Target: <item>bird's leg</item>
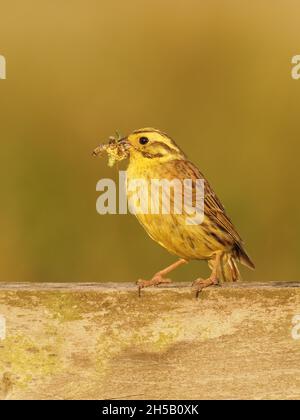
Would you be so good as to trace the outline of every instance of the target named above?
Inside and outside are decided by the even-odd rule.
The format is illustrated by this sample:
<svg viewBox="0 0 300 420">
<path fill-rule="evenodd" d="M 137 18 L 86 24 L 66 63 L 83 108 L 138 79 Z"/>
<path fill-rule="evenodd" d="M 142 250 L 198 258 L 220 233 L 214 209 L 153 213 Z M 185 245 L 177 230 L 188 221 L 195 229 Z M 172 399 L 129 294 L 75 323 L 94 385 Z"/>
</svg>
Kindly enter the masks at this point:
<svg viewBox="0 0 300 420">
<path fill-rule="evenodd" d="M 210 276 L 208 279 L 204 280 L 200 278 L 194 281 L 192 286 L 196 288 L 196 297 L 197 299 L 199 295 L 202 290 L 207 287 L 215 285 L 219 285 L 219 283 L 218 274 L 221 261 L 221 253 L 217 253 L 213 264 L 213 268 Z"/>
<path fill-rule="evenodd" d="M 164 277 L 165 276 L 178 267 L 188 262 L 184 259 L 180 259 L 174 263 L 166 268 L 158 272 L 149 280 L 145 280 L 139 279 L 137 282 L 139 294 L 140 297 L 141 293 L 141 289 L 151 286 L 157 286 L 160 284 L 164 284 L 171 283 L 172 280 Z"/>
</svg>

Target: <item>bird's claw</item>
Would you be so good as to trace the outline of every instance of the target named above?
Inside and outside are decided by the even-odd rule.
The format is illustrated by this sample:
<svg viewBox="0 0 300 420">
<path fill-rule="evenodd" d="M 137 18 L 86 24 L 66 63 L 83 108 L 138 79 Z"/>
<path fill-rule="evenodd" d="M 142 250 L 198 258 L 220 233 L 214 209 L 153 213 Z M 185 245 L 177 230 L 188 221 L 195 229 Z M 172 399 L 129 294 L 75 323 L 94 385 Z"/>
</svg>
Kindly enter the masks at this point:
<svg viewBox="0 0 300 420">
<path fill-rule="evenodd" d="M 140 298 L 141 296 L 141 290 L 144 288 L 152 286 L 158 287 L 161 284 L 168 284 L 172 282 L 172 280 L 171 279 L 167 279 L 163 277 L 160 275 L 155 275 L 151 280 L 147 280 L 139 279 L 136 284 L 137 284 L 138 288 L 138 294 Z"/>
<path fill-rule="evenodd" d="M 196 288 L 196 299 L 198 298 L 203 289 L 204 289 L 211 286 L 219 287 L 220 285 L 220 284 L 218 279 L 214 277 L 211 277 L 205 280 L 201 278 L 198 279 L 193 282 L 192 287 Z"/>
</svg>

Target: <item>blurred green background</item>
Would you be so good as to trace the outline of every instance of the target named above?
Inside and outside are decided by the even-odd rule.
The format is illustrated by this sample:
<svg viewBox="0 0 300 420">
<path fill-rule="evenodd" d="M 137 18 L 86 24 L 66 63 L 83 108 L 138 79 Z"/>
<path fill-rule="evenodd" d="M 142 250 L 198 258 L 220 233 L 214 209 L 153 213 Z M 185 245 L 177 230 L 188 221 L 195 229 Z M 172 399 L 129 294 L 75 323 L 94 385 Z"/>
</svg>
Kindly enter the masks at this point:
<svg viewBox="0 0 300 420">
<path fill-rule="evenodd" d="M 119 1 L 87 0 L 12 0 L 1 5 L 0 26 L 0 53 L 7 59 L 7 80 L 0 80 L 1 149 L 0 157 L 1 193 L 0 281 L 134 281 L 140 277 L 146 278 L 175 259 L 148 237 L 133 216 L 101 216 L 96 213 L 96 183 L 102 177 L 116 177 L 116 169 L 107 168 L 106 159 L 92 160 L 90 151 L 117 129 L 123 134 L 144 126 L 153 126 L 169 133 L 206 175 L 221 199 L 246 243 L 246 248 L 258 267 L 256 271 L 243 270 L 243 279 L 253 281 L 300 280 L 299 166 L 300 82 L 291 78 L 291 57 L 300 53 L 299 1 L 191 0 L 180 1 L 136 0 Z M 173 279 L 191 280 L 207 272 L 206 263 L 194 262 L 174 273 Z"/>
</svg>

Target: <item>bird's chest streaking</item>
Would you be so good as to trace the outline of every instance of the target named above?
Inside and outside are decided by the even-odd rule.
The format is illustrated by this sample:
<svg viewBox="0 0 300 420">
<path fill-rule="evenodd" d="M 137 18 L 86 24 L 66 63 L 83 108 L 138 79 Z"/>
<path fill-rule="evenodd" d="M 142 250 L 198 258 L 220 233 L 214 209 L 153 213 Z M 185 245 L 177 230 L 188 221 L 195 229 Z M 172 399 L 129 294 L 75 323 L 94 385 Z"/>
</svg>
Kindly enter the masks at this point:
<svg viewBox="0 0 300 420">
<path fill-rule="evenodd" d="M 179 177 L 177 165 L 159 163 L 155 163 L 150 159 L 143 159 L 141 165 L 140 160 L 134 160 L 130 162 L 127 172 L 127 191 L 128 201 L 131 211 L 135 212 L 137 218 L 152 239 L 172 253 L 187 260 L 194 259 L 209 259 L 220 247 L 226 249 L 231 245 L 227 243 L 221 244 L 213 234 L 214 226 L 210 219 L 204 213 L 204 218 L 203 223 L 192 225 L 187 224 L 187 214 L 185 214 L 182 201 L 182 211 L 179 213 L 174 204 L 174 194 L 182 194 L 182 198 L 184 192 L 183 179 L 187 179 L 187 174 L 181 172 Z M 181 193 L 173 186 L 166 191 L 162 186 L 161 181 L 172 181 L 176 180 L 182 183 Z M 159 181 L 159 190 L 152 187 Z"/>
</svg>

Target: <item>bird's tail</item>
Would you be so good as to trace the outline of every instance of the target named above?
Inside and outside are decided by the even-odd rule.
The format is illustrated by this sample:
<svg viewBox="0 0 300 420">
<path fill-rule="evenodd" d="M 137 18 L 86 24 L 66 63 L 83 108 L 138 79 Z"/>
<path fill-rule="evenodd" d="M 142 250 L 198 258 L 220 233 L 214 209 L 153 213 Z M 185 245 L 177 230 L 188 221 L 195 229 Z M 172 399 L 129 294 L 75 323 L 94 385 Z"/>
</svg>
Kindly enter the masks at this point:
<svg viewBox="0 0 300 420">
<path fill-rule="evenodd" d="M 245 266 L 253 270 L 255 269 L 255 266 L 251 259 L 241 245 L 237 244 L 236 245 L 233 252 L 234 257 L 241 263 Z"/>
<path fill-rule="evenodd" d="M 237 261 L 241 263 L 249 268 L 253 269 L 255 268 L 254 264 L 250 258 L 246 253 L 241 247 L 237 245 L 233 252 L 229 254 L 224 254 L 221 259 L 218 276 L 219 279 L 223 279 L 224 282 L 238 282 L 241 278 L 240 272 L 237 265 Z"/>
<path fill-rule="evenodd" d="M 231 255 L 227 255 L 222 258 L 220 266 L 221 276 L 222 277 L 224 282 L 235 282 L 240 281 L 241 277 L 235 258 Z"/>
</svg>

